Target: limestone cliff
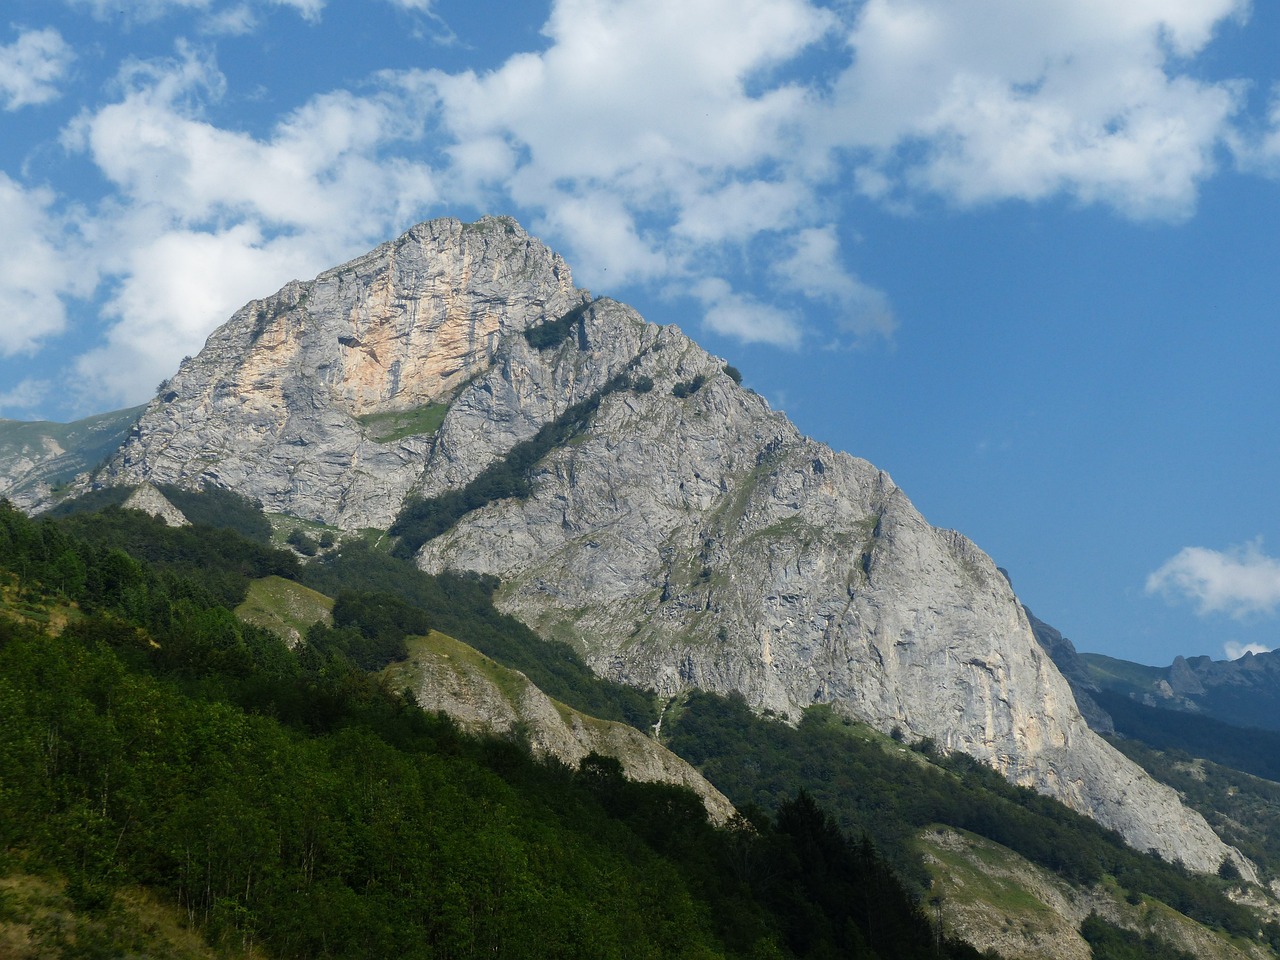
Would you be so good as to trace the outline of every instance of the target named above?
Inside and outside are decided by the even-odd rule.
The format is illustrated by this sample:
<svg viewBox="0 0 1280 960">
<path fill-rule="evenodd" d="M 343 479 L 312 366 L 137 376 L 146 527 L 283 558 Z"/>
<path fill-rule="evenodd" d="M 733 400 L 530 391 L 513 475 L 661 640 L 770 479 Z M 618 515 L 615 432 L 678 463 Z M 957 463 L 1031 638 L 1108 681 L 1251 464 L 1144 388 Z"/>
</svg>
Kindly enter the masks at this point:
<svg viewBox="0 0 1280 960">
<path fill-rule="evenodd" d="M 107 471 L 103 481 L 221 485 L 259 498 L 267 509 L 352 526 L 386 526 L 421 473 L 431 438 L 409 433 L 390 442 L 366 425 L 380 414 L 417 410 L 449 399 L 468 379 L 492 366 L 499 344 L 534 321 L 563 313 L 580 299 L 563 261 L 506 219 L 487 219 L 471 225 L 445 220 L 424 224 L 356 260 L 245 306 L 211 336 L 199 356 L 185 361 Z"/>
<path fill-rule="evenodd" d="M 463 568 L 501 577 L 500 603 L 546 635 L 573 642 L 598 672 L 670 695 L 691 687 L 741 692 L 751 704 L 793 716 L 812 703 L 829 703 L 851 716 L 969 753 L 1119 830 L 1132 843 L 1209 872 L 1233 854 L 1199 817 L 1088 729 L 1062 676 L 1034 638 L 1026 614 L 993 562 L 964 536 L 931 527 L 883 470 L 807 438 L 676 328 L 654 326 L 622 304 L 574 290 L 566 264 L 506 219 L 487 219 L 470 226 L 447 220 L 424 224 L 356 261 L 243 308 L 176 375 L 106 471 L 107 481 L 226 485 L 263 501 L 267 508 L 342 525 L 388 527 L 408 493 L 429 497 L 460 489 L 568 412 L 586 417 L 528 471 L 529 495 L 489 501 L 422 546 L 418 560 L 425 569 Z M 558 336 L 521 335 L 567 315 Z"/>
</svg>

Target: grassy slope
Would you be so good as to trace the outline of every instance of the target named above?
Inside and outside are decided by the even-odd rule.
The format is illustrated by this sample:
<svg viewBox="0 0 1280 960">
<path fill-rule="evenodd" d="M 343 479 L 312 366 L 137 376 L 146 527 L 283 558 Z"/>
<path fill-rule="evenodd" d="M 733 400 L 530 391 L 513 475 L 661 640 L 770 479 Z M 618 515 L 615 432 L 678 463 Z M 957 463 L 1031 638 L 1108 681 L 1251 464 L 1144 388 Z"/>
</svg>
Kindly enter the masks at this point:
<svg viewBox="0 0 1280 960">
<path fill-rule="evenodd" d="M 1154 667 L 1093 653 L 1080 653 L 1080 658 L 1086 666 L 1091 676 L 1100 686 L 1128 694 L 1133 693 L 1141 694 L 1150 692 L 1157 681 L 1168 676 L 1168 667 Z"/>
<path fill-rule="evenodd" d="M 367 414 L 357 418 L 376 443 L 390 443 L 412 436 L 433 434 L 439 429 L 448 410 L 448 403 L 433 403 L 424 406 L 404 411 L 396 411 Z"/>
<path fill-rule="evenodd" d="M 247 598 L 234 611 L 244 621 L 269 630 L 291 644 L 300 640 L 310 626 L 318 622 L 330 623 L 334 600 L 299 583 L 277 576 L 272 576 L 251 582 Z"/>
<path fill-rule="evenodd" d="M 1155 934 L 1176 948 L 1208 960 L 1230 960 L 1257 955 L 1246 945 L 1194 922 L 1158 902 L 1143 897 L 1137 904 L 1126 901 L 1125 892 L 1109 879 L 1086 888 L 1074 886 L 1006 848 L 967 831 L 938 826 L 921 832 L 916 844 L 934 882 L 927 901 L 932 912 L 940 907 L 945 928 L 972 942 L 979 949 L 993 949 L 1001 955 L 1026 960 L 1090 960 L 1091 951 L 1079 931 L 1080 924 L 1092 911 L 1126 929 Z"/>
<path fill-rule="evenodd" d="M 0 874 L 0 956 L 10 960 L 43 960 L 50 957 L 126 957 L 136 960 L 226 960 L 233 958 L 252 960 L 260 955 L 250 945 L 214 952 L 197 933 L 185 926 L 181 911 L 139 888 L 131 887 L 117 891 L 110 906 L 105 908 L 78 900 L 58 875 L 31 875 L 16 867 Z"/>
</svg>

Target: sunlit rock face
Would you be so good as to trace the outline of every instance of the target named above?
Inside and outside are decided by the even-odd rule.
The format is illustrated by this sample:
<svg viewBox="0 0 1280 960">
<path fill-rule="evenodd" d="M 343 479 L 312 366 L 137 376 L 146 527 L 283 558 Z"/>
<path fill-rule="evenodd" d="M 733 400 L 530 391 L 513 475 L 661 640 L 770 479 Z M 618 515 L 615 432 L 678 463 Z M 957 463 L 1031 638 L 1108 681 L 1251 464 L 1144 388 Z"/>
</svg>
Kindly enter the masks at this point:
<svg viewBox="0 0 1280 960">
<path fill-rule="evenodd" d="M 198 357 L 187 360 L 146 410 L 136 430 L 104 475 L 105 482 L 213 483 L 257 496 L 267 508 L 350 527 L 386 526 L 421 473 L 431 439 L 415 433 L 383 443 L 372 417 L 447 401 L 462 383 L 490 366 L 503 339 L 537 321 L 563 313 L 581 298 L 563 261 L 507 219 L 490 218 L 468 226 L 450 219 L 421 224 L 397 240 L 307 282 L 291 282 L 274 296 L 248 304 L 212 335 Z"/>
<path fill-rule="evenodd" d="M 500 605 L 547 636 L 572 642 L 599 673 L 672 696 L 691 688 L 740 693 L 754 706 L 793 716 L 813 703 L 828 703 L 849 716 L 968 753 L 1114 828 L 1136 846 L 1211 872 L 1234 853 L 1167 788 L 1157 784 L 1088 729 L 1062 676 L 1034 638 L 1024 610 L 993 562 L 963 535 L 930 526 L 885 472 L 807 438 L 675 327 L 654 325 L 615 300 L 591 300 L 561 341 L 538 348 L 523 332 L 587 302 L 561 260 L 507 219 L 487 219 L 473 225 L 437 220 L 309 283 L 296 283 L 239 311 L 153 402 L 107 473 L 114 482 L 216 483 L 258 498 L 269 508 L 352 528 L 389 526 L 408 494 L 429 497 L 460 488 L 581 401 L 599 401 L 586 426 L 540 458 L 531 471 L 529 496 L 490 501 L 423 546 L 417 558 L 424 569 L 459 568 L 501 577 Z M 435 405 L 442 418 L 421 428 L 387 429 L 383 416 Z"/>
</svg>

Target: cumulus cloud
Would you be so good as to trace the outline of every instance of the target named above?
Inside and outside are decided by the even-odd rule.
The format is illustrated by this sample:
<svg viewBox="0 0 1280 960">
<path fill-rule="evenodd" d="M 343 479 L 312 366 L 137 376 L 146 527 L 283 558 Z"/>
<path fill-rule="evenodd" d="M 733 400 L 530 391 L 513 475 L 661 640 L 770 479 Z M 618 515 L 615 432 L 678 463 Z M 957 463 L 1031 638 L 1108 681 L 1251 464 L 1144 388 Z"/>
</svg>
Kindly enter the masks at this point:
<svg viewBox="0 0 1280 960">
<path fill-rule="evenodd" d="M 1139 0 L 1118 4 L 1094 0 L 986 0 L 960 5 L 944 0 L 867 0 L 847 38 L 854 62 L 838 81 L 827 113 L 814 117 L 834 148 L 856 150 L 863 184 L 873 190 L 927 191 L 965 205 L 1005 199 L 1038 200 L 1063 193 L 1086 203 L 1105 203 L 1134 218 L 1179 218 L 1193 210 L 1199 183 L 1215 171 L 1215 150 L 1230 138 L 1232 119 L 1242 105 L 1242 84 L 1201 80 L 1188 71 L 1189 59 L 1201 52 L 1224 21 L 1246 15 L 1248 0 Z"/>
<path fill-rule="evenodd" d="M 747 343 L 758 342 L 789 348 L 799 347 L 803 337 L 803 323 L 797 312 L 780 309 L 733 290 L 730 284 L 722 278 L 713 277 L 701 280 L 693 287 L 693 293 L 704 307 L 704 321 L 709 328 L 719 333 L 735 337 Z"/>
<path fill-rule="evenodd" d="M 550 45 L 545 52 L 514 55 L 497 69 L 483 74 L 427 72 L 415 77 L 423 97 L 437 105 L 440 130 L 450 138 L 450 189 L 468 197 L 499 196 L 535 212 L 587 275 L 614 281 L 683 277 L 692 285 L 715 274 L 703 265 L 710 247 L 746 243 L 766 230 L 784 230 L 805 219 L 814 205 L 813 188 L 782 170 L 809 93 L 800 83 L 755 83 L 771 69 L 788 62 L 835 28 L 835 16 L 800 0 L 657 0 L 558 0 L 544 29 Z M 772 343 L 792 328 L 777 311 L 764 326 Z M 718 318 L 726 297 L 703 297 Z M 744 324 L 723 320 L 715 329 L 746 330 Z M 770 311 L 753 303 L 748 312 L 761 317 Z"/>
<path fill-rule="evenodd" d="M 833 224 L 823 227 L 800 230 L 789 240 L 789 253 L 774 263 L 772 269 L 780 284 L 812 298 L 825 300 L 839 308 L 834 319 L 838 329 L 858 339 L 874 336 L 890 338 L 896 327 L 896 321 L 886 295 L 864 283 L 845 269 L 840 255 L 839 242 Z"/>
<path fill-rule="evenodd" d="M 1229 641 L 1224 644 L 1224 652 L 1228 660 L 1236 660 L 1248 654 L 1263 654 L 1271 652 L 1271 648 L 1258 643 L 1242 644 L 1236 641 Z"/>
<path fill-rule="evenodd" d="M 241 36 L 253 32 L 259 26 L 259 20 L 249 3 L 245 2 L 214 11 L 206 16 L 202 24 L 202 30 L 208 34 L 228 36 Z"/>
<path fill-rule="evenodd" d="M 489 73 L 424 71 L 413 79 L 420 94 L 438 110 L 439 131 L 445 136 L 450 194 L 479 203 L 496 197 L 533 212 L 588 276 L 624 279 L 679 278 L 705 303 L 713 330 L 795 343 L 801 325 L 752 296 L 708 296 L 728 272 L 719 258 L 731 247 L 745 260 L 761 260 L 759 238 L 775 237 L 771 279 L 782 287 L 835 306 L 836 341 L 891 335 L 896 322 L 889 298 L 852 272 L 831 227 L 830 188 L 843 180 L 862 195 L 899 208 L 924 195 L 939 195 L 959 205 L 1065 196 L 1108 205 L 1129 217 L 1175 219 L 1189 213 L 1242 104 L 1242 85 L 1198 78 L 1189 67 L 1226 20 L 1245 16 L 1247 0 L 1140 0 L 1118 5 L 1095 0 L 983 0 L 960 7 L 949 0 L 866 0 L 843 23 L 836 12 L 802 0 L 659 0 L 557 0 L 544 30 L 546 50 L 517 54 Z M 799 66 L 817 44 L 843 43 L 850 62 L 821 77 Z"/>
<path fill-rule="evenodd" d="M 29 378 L 20 382 L 14 387 L 0 393 L 0 410 L 15 410 L 20 411 L 33 409 L 45 401 L 51 390 L 52 384 L 46 380 L 35 378 Z"/>
<path fill-rule="evenodd" d="M 296 10 L 305 20 L 314 21 L 319 19 L 326 4 L 327 0 L 267 0 L 271 5 L 287 7 Z"/>
<path fill-rule="evenodd" d="M 132 0 L 128 4 L 115 0 L 66 0 L 72 6 L 86 9 L 97 18 L 103 20 L 119 17 L 130 21 L 143 22 L 154 20 L 176 10 L 207 10 L 211 4 L 210 0 Z"/>
<path fill-rule="evenodd" d="M 201 116 L 201 103 L 220 95 L 224 81 L 212 60 L 184 47 L 170 62 L 132 64 L 121 74 L 122 99 L 81 116 L 64 137 L 68 148 L 86 153 L 115 187 L 115 196 L 88 225 L 103 275 L 113 280 L 103 314 L 113 321 L 103 345 L 80 357 L 78 369 L 84 389 L 96 397 L 118 403 L 137 402 L 151 385 L 171 373 L 182 355 L 196 352 L 209 332 L 246 301 L 274 290 L 293 277 L 308 277 L 370 246 L 419 216 L 436 197 L 432 174 L 423 164 L 382 153 L 390 145 L 421 136 L 421 119 L 406 111 L 397 91 L 385 89 L 364 97 L 342 92 L 318 96 L 281 120 L 265 139 L 216 127 Z"/>
<path fill-rule="evenodd" d="M 33 352 L 42 340 L 61 332 L 66 327 L 66 311 L 62 296 L 88 293 L 97 281 L 92 269 L 75 263 L 70 254 L 74 241 L 53 209 L 57 197 L 48 189 L 26 189 L 0 171 L 0 222 L 5 226 L 0 232 L 0 313 L 5 319 L 0 325 L 0 357 Z"/>
<path fill-rule="evenodd" d="M 1221 551 L 1200 547 L 1185 547 L 1147 578 L 1146 588 L 1149 593 L 1160 593 L 1171 599 L 1192 600 L 1200 614 L 1224 613 L 1238 619 L 1259 614 L 1273 614 L 1280 601 L 1280 561 L 1263 553 L 1259 540 Z"/>
<path fill-rule="evenodd" d="M 96 164 L 113 189 L 82 229 L 99 255 L 89 268 L 109 280 L 105 315 L 115 323 L 101 346 L 82 360 L 82 380 L 109 400 L 133 400 L 115 372 L 140 363 L 140 381 L 155 382 L 239 303 L 295 276 L 307 276 L 405 227 L 437 203 L 514 212 L 571 258 L 577 275 L 596 287 L 640 282 L 690 295 L 702 306 L 706 328 L 747 341 L 790 347 L 891 338 L 897 322 L 888 295 L 860 276 L 839 240 L 853 195 L 900 210 L 937 195 L 958 205 L 1062 197 L 1104 205 L 1135 218 L 1175 218 L 1190 213 L 1242 106 L 1241 84 L 1204 78 L 1195 62 L 1225 22 L 1245 15 L 1248 0 L 972 0 L 879 0 L 828 6 L 802 0 L 553 0 L 540 50 L 515 53 L 491 71 L 385 71 L 360 90 L 321 93 L 261 134 L 220 127 L 208 118 L 226 83 L 211 58 L 184 47 L 172 61 L 129 64 L 121 73 L 117 101 L 85 111 L 63 141 Z M 128 7 L 133 20 L 195 12 L 208 35 L 245 33 L 274 5 L 316 21 L 325 0 L 137 0 Z M 0 341 L 0 350 L 19 351 L 64 322 L 55 308 L 41 326 Z M 120 4 L 106 0 L 67 0 L 104 18 L 119 16 Z M 14 279 L 0 282 L 0 297 L 14 303 L 37 292 Z M 433 16 L 431 0 L 383 0 L 401 9 Z M 54 241 L 37 233 L 30 255 L 42 264 Z M 210 284 L 206 262 L 226 272 L 225 282 Z M 21 202 L 49 205 L 38 192 Z"/>
<path fill-rule="evenodd" d="M 143 23 L 157 20 L 174 13 L 186 11 L 207 14 L 203 25 L 208 32 L 234 35 L 250 31 L 257 23 L 252 3 L 246 0 L 219 6 L 214 0 L 109 0 L 66 0 L 71 6 L 87 9 L 95 18 L 102 20 L 120 19 L 132 23 Z M 292 8 L 304 19 L 314 22 L 319 19 L 328 0 L 254 0 L 259 6 Z"/>
<path fill-rule="evenodd" d="M 0 47 L 0 103 L 6 111 L 13 111 L 25 106 L 44 103 L 59 97 L 59 84 L 66 76 L 75 58 L 74 52 L 56 29 L 24 30 L 13 43 Z"/>
</svg>

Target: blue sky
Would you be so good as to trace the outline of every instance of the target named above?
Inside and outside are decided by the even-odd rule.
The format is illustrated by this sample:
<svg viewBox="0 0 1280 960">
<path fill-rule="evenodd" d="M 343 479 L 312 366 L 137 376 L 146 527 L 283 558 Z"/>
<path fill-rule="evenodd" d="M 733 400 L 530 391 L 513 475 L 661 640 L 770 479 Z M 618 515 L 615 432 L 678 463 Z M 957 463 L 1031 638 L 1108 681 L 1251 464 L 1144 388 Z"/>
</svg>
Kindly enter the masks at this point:
<svg viewBox="0 0 1280 960">
<path fill-rule="evenodd" d="M 4 0 L 0 15 L 0 417 L 62 420 L 139 403 L 241 303 L 336 264 L 428 217 L 509 213 L 569 259 L 579 284 L 633 304 L 655 323 L 673 322 L 742 369 L 747 381 L 811 435 L 887 469 L 933 523 L 962 530 L 1009 570 L 1021 598 L 1083 648 L 1151 663 L 1280 646 L 1280 528 L 1276 508 L 1280 182 L 1280 9 L 1246 0 L 565 0 L 520 5 L 437 0 Z"/>
</svg>

